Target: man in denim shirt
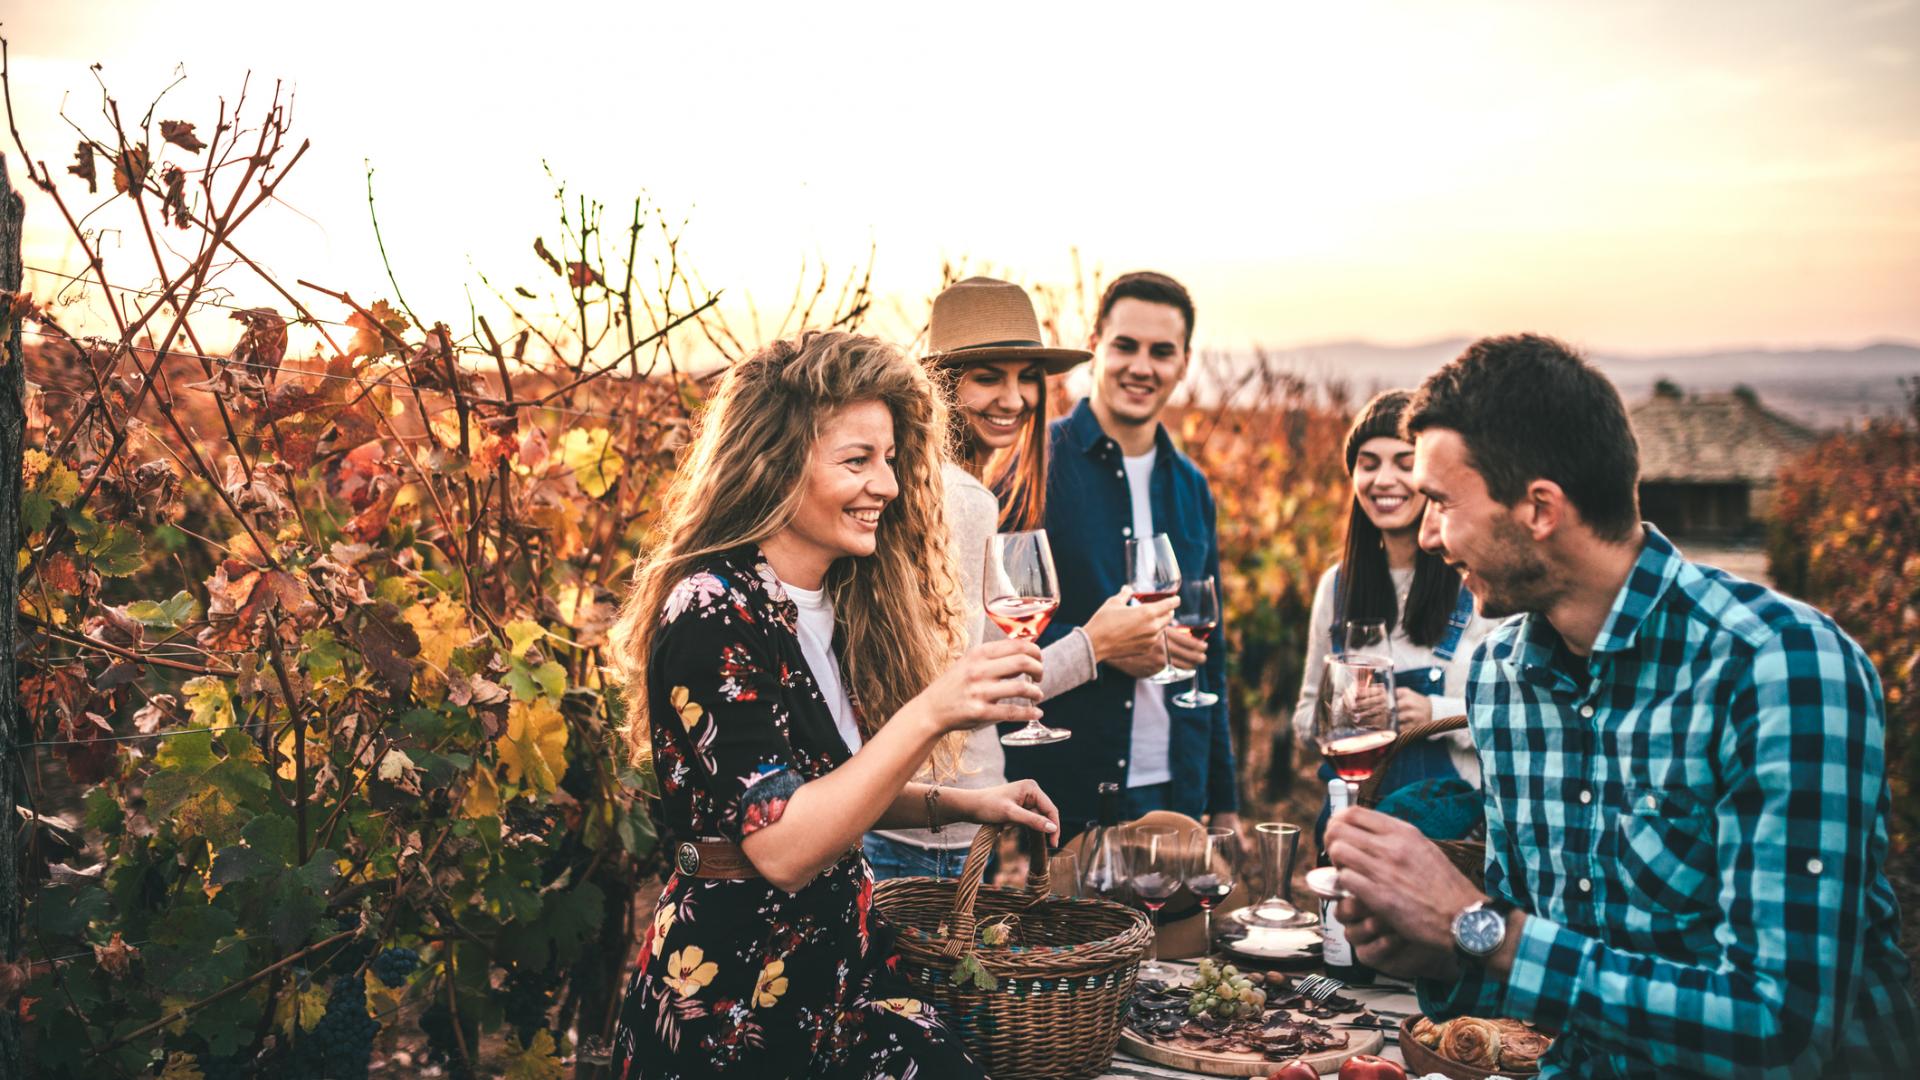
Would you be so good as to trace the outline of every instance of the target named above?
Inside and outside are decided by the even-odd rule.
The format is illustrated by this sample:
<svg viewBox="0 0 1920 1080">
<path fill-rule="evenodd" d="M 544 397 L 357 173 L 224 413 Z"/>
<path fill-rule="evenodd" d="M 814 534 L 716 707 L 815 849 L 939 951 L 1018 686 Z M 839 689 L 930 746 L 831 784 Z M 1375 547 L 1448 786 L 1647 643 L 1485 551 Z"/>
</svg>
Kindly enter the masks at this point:
<svg viewBox="0 0 1920 1080">
<path fill-rule="evenodd" d="M 1116 279 L 1103 294 L 1090 348 L 1094 355 L 1092 395 L 1051 426 L 1046 522 L 1063 599 L 1041 641 L 1052 642 L 1089 618 L 1102 602 L 1126 585 L 1125 540 L 1169 535 L 1184 578 L 1219 575 L 1214 501 L 1205 478 L 1171 440 L 1158 418 L 1188 367 L 1194 308 L 1185 287 L 1166 275 L 1140 271 Z M 1044 704 L 1047 724 L 1072 730 L 1074 738 L 1053 745 L 1007 749 L 1007 776 L 1036 779 L 1060 807 L 1063 833 L 1069 834 L 1096 817 L 1098 785 L 1116 781 L 1127 791 L 1126 818 L 1166 808 L 1238 830 L 1236 773 L 1224 697 L 1214 705 L 1189 710 L 1172 703 L 1173 688 L 1146 680 L 1169 659 L 1177 667 L 1199 670 L 1208 687 L 1224 685 L 1225 656 L 1175 627 L 1167 636 L 1167 647 L 1129 656 L 1103 657 L 1096 680 Z"/>
<path fill-rule="evenodd" d="M 1349 892 L 1338 912 L 1362 961 L 1389 973 L 1415 977 L 1428 1016 L 1509 1016 L 1558 1033 L 1540 1077 L 1916 1077 L 1920 1061 L 1898 906 L 1886 875 L 1888 807 L 1882 687 L 1865 653 L 1825 614 L 1761 586 L 1688 561 L 1637 513 L 1637 448 L 1618 395 L 1604 377 L 1551 338 L 1485 338 L 1426 381 L 1406 416 L 1416 446 L 1415 483 L 1429 500 L 1419 542 L 1458 568 L 1486 617 L 1510 617 L 1476 651 L 1467 690 L 1469 722 L 1482 762 L 1488 832 L 1484 890 L 1472 884 L 1410 826 L 1364 808 L 1339 811 L 1326 831 L 1328 853 Z"/>
</svg>

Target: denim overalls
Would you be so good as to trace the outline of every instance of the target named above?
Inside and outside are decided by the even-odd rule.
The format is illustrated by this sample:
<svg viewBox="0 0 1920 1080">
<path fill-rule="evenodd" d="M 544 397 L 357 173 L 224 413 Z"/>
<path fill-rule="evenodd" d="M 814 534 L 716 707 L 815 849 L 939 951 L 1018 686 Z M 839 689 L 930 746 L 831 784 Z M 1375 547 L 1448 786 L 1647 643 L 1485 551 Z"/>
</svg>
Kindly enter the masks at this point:
<svg viewBox="0 0 1920 1080">
<path fill-rule="evenodd" d="M 1454 656 L 1476 609 L 1471 592 L 1462 586 L 1442 637 L 1435 647 L 1432 665 L 1394 671 L 1394 685 L 1432 698 L 1443 692 L 1446 665 Z M 1419 781 L 1461 777 L 1452 761 L 1448 742 L 1428 739 L 1402 749 L 1394 756 L 1379 790 L 1381 796 Z M 1328 628 L 1333 655 L 1341 654 L 1341 621 L 1336 619 Z M 1324 804 L 1316 825 L 1316 840 L 1322 839 L 1330 811 Z M 1324 760 L 1317 773 L 1323 785 L 1337 774 Z M 1336 582 L 1336 597 L 1340 593 Z"/>
</svg>

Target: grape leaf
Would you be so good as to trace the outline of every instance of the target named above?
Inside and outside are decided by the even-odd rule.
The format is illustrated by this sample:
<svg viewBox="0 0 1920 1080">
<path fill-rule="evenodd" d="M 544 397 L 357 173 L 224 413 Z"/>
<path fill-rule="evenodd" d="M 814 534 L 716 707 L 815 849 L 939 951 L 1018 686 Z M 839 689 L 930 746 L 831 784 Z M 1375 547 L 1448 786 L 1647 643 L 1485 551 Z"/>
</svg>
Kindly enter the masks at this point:
<svg viewBox="0 0 1920 1080">
<path fill-rule="evenodd" d="M 530 703 L 516 701 L 510 706 L 507 731 L 495 743 L 500 762 L 506 767 L 509 782 L 523 785 L 526 789 L 543 795 L 553 793 L 566 770 L 565 750 L 568 734 L 564 718 L 549 699 L 539 698 Z"/>
<path fill-rule="evenodd" d="M 551 1032 L 541 1028 L 528 1045 L 522 1047 L 516 1035 L 509 1036 L 504 1053 L 505 1061 L 504 1080 L 563 1080 L 565 1070 L 558 1056 Z"/>
<path fill-rule="evenodd" d="M 610 447 L 611 437 L 606 427 L 569 429 L 561 438 L 558 449 L 562 464 L 571 470 L 580 489 L 591 498 L 598 498 L 606 494 L 619 479 L 625 468 L 624 459 Z"/>
<path fill-rule="evenodd" d="M 126 605 L 126 614 L 144 626 L 156 629 L 174 629 L 194 618 L 198 611 L 198 601 L 188 592 L 181 590 L 164 603 L 145 600 L 135 601 Z"/>
<path fill-rule="evenodd" d="M 195 134 L 195 124 L 190 122 L 170 121 L 162 121 L 159 126 L 164 140 L 193 153 L 198 153 L 205 149 L 205 145 Z"/>
</svg>

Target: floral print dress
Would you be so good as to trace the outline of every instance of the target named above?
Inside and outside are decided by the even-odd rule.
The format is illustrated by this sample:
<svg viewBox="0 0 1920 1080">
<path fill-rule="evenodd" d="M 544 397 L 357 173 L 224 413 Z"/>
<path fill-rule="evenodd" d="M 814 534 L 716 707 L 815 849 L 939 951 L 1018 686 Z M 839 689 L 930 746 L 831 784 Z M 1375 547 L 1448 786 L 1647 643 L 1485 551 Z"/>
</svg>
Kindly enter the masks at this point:
<svg viewBox="0 0 1920 1080">
<path fill-rule="evenodd" d="M 890 974 L 888 936 L 871 904 L 873 878 L 857 846 L 794 894 L 762 880 L 699 879 L 675 873 L 666 883 L 623 1003 L 614 1046 L 615 1073 L 624 1080 L 679 1080 L 696 1077 L 979 1078 L 985 1075 L 926 1005 Z M 739 841 L 779 820 L 794 790 L 850 757 L 802 654 L 796 631 L 797 610 L 757 550 L 743 549 L 716 558 L 678 583 L 664 605 L 650 660 L 648 685 L 654 765 L 662 790 L 659 817 L 674 841 L 699 838 Z"/>
</svg>

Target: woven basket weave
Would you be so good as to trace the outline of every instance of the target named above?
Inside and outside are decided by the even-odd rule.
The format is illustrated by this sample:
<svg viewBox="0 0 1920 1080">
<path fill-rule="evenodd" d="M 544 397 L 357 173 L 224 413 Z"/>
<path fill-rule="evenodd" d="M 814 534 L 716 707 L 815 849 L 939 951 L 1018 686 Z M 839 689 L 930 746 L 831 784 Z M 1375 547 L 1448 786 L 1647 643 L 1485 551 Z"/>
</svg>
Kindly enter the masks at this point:
<svg viewBox="0 0 1920 1080">
<path fill-rule="evenodd" d="M 1402 726 L 1386 757 L 1376 765 L 1370 777 L 1359 784 L 1355 797 L 1359 806 L 1375 807 L 1381 799 L 1380 786 L 1394 758 L 1404 749 L 1436 735 L 1466 727 L 1467 719 L 1463 714 L 1450 717 L 1418 721 Z M 1486 847 L 1485 840 L 1444 840 L 1435 842 L 1462 873 L 1477 887 L 1483 887 Z"/>
<path fill-rule="evenodd" d="M 958 880 L 917 877 L 888 880 L 876 885 L 873 900 L 898 931 L 899 971 L 923 998 L 931 1002 L 994 1080 L 1063 1080 L 1099 1076 L 1111 1061 L 1142 958 L 1153 934 L 1145 915 L 1111 901 L 1049 896 L 1045 838 L 1031 832 L 1032 867 L 1027 891 L 981 886 L 986 864 L 1002 827 L 980 828 Z M 953 982 L 955 964 L 970 954 L 998 983 L 992 991 Z M 981 922 L 1003 916 L 1013 934 L 1009 945 L 981 946 L 976 931 Z"/>
</svg>

